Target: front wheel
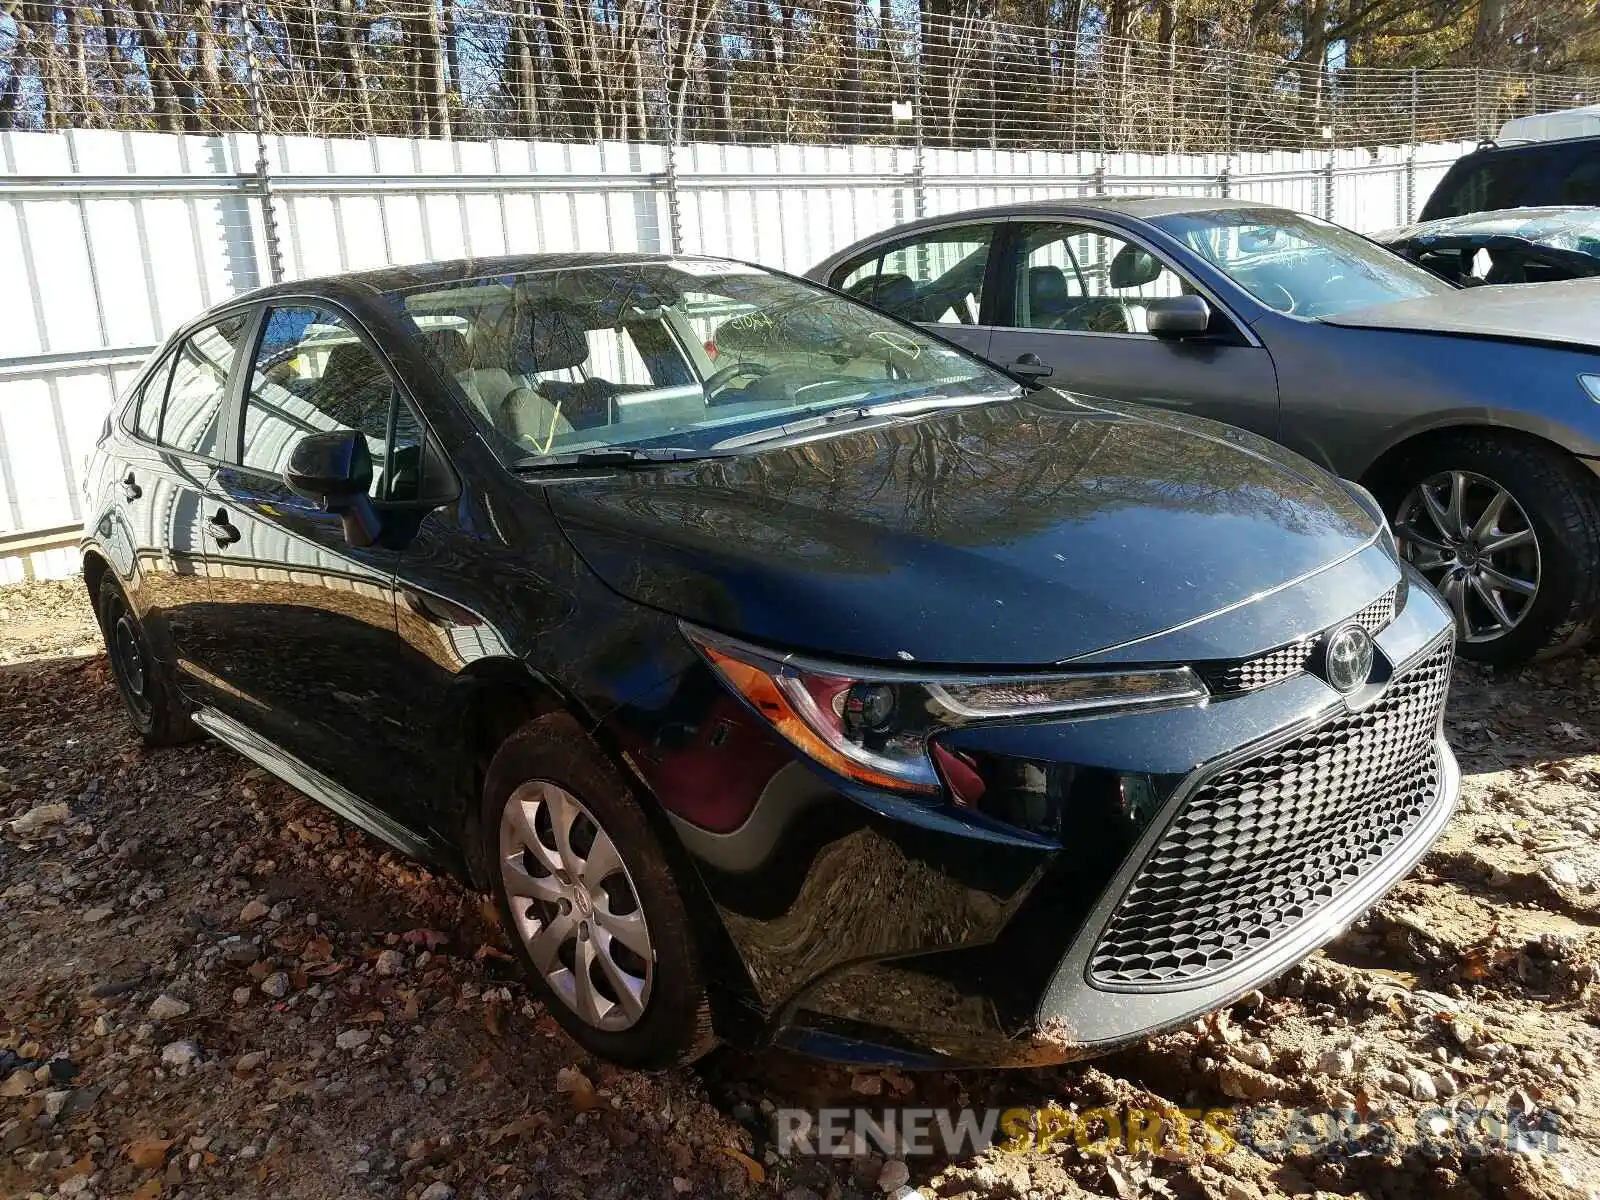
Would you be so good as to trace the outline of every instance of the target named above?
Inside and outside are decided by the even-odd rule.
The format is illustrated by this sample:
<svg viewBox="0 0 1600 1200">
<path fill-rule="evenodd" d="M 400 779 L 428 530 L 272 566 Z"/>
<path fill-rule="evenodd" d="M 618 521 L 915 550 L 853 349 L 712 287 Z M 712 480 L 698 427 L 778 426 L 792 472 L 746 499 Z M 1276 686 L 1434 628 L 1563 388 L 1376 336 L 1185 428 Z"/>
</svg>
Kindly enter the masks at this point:
<svg viewBox="0 0 1600 1200">
<path fill-rule="evenodd" d="M 1559 449 L 1511 434 L 1458 434 L 1417 449 L 1391 476 L 1385 499 L 1401 552 L 1438 590 L 1454 612 L 1462 657 L 1506 667 L 1576 649 L 1590 640 L 1600 603 L 1600 491 L 1590 471 Z"/>
<path fill-rule="evenodd" d="M 522 725 L 497 751 L 487 772 L 482 823 L 495 866 L 491 876 L 503 928 L 547 1009 L 585 1049 L 599 1057 L 636 1068 L 665 1067 L 690 1060 L 712 1045 L 709 1005 L 688 916 L 654 832 L 620 776 L 573 720 L 554 714 Z"/>
</svg>

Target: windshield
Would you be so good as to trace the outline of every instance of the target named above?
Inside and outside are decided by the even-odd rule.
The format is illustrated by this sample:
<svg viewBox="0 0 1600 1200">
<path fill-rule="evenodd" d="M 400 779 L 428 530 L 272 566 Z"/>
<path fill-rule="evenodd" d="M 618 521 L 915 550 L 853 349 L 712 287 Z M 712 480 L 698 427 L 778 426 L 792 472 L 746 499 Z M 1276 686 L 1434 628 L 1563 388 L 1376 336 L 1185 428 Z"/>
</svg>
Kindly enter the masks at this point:
<svg viewBox="0 0 1600 1200">
<path fill-rule="evenodd" d="M 681 259 L 658 263 L 587 266 L 474 279 L 390 294 L 392 302 L 505 462 L 519 465 L 611 447 L 705 450 L 807 413 L 923 400 L 929 405 L 1016 395 L 1018 385 L 966 355 L 852 300 L 748 266 L 716 260 Z"/>
<path fill-rule="evenodd" d="M 1452 290 L 1451 285 L 1397 254 L 1344 229 L 1312 217 L 1273 209 L 1237 210 L 1175 214 L 1151 220 L 1215 266 L 1256 299 L 1275 310 L 1307 318 L 1339 315 L 1360 308 Z"/>
</svg>

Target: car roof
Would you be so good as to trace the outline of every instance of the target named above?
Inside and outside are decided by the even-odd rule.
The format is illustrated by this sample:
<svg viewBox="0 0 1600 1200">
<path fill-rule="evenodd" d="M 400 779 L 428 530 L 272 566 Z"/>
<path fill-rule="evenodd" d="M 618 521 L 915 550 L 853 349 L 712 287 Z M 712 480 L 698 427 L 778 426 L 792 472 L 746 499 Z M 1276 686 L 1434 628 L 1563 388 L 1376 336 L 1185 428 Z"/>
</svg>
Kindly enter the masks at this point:
<svg viewBox="0 0 1600 1200">
<path fill-rule="evenodd" d="M 566 252 L 455 259 L 401 266 L 384 267 L 294 280 L 258 288 L 228 300 L 227 306 L 279 297 L 313 294 L 374 296 L 381 293 L 442 285 L 465 280 L 552 270 L 656 264 L 678 261 L 733 261 L 706 255 L 673 255 L 661 252 Z"/>
<path fill-rule="evenodd" d="M 948 213 L 923 220 L 943 223 L 968 217 L 975 218 L 1035 214 L 1048 215 L 1066 212 L 1105 212 L 1139 218 L 1150 218 L 1187 213 L 1275 209 L 1280 206 L 1229 198 L 1177 195 L 1144 195 L 1131 194 L 1085 197 L 1066 197 L 1016 202 Z"/>
<path fill-rule="evenodd" d="M 1600 148 L 1600 134 L 1585 134 L 1560 138 L 1520 140 L 1503 143 L 1487 143 L 1463 156 L 1458 162 L 1484 157 L 1535 153 L 1550 149 L 1559 150 L 1564 147 L 1582 147 L 1587 146 Z"/>
</svg>

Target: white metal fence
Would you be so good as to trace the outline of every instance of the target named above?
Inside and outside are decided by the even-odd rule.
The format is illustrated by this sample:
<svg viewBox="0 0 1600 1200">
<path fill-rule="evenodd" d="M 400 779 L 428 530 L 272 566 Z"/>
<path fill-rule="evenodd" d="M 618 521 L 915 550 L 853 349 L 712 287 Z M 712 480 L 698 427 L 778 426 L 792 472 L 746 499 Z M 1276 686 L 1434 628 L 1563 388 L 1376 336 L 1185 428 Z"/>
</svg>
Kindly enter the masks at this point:
<svg viewBox="0 0 1600 1200">
<path fill-rule="evenodd" d="M 80 469 L 114 397 L 145 355 L 176 323 L 232 294 L 269 281 L 396 263 L 521 252 L 611 249 L 724 254 L 798 271 L 861 236 L 914 216 L 1021 199 L 1116 193 L 1226 194 L 1313 212 L 1362 231 L 1377 231 L 1409 220 L 1445 169 L 1471 143 L 1222 155 L 1153 155 L 855 146 L 657 145 L 606 143 L 272 137 L 261 151 L 252 135 L 71 130 L 0 133 L 0 530 L 0 582 L 74 569 L 75 551 L 17 552 L 22 534 L 46 534 L 81 521 Z"/>
</svg>

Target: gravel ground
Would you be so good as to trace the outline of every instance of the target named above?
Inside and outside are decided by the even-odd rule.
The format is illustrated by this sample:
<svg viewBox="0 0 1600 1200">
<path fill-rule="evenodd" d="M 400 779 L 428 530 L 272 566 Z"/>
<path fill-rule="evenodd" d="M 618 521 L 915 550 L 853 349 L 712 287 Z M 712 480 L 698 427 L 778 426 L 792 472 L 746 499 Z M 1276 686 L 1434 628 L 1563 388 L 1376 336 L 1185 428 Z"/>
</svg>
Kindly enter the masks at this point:
<svg viewBox="0 0 1600 1200">
<path fill-rule="evenodd" d="M 1202 1196 L 1230 1200 L 1296 1195 L 1561 1197 L 1600 1194 L 1600 847 L 1599 662 L 1579 658 L 1504 678 L 1460 668 L 1448 720 L 1467 778 L 1463 808 L 1436 850 L 1378 909 L 1326 951 L 1224 1014 L 1094 1064 L 1010 1072 L 854 1074 L 785 1057 L 717 1053 L 693 1069 L 653 1076 L 615 1070 L 585 1057 L 520 986 L 480 898 L 396 855 L 214 742 L 146 753 L 124 722 L 78 582 L 0 588 L 0 1196 L 582 1197 L 587 1199 L 738 1195 L 814 1200 L 885 1195 L 1015 1200 L 1062 1196 Z M 774 1150 L 772 1108 L 848 1105 L 1050 1107 L 1028 1145 L 957 1158 L 782 1158 Z M 1222 1154 L 1201 1138 L 1109 1156 L 1048 1135 L 1052 1122 L 1105 1107 L 1154 1110 L 1172 1134 L 1183 1108 L 1350 1110 L 1352 1120 L 1396 1128 L 1392 1142 L 1371 1135 L 1353 1152 L 1267 1134 Z M 1462 1109 L 1541 1111 L 1559 1130 L 1553 1153 L 1413 1137 L 1445 1129 Z"/>
</svg>

